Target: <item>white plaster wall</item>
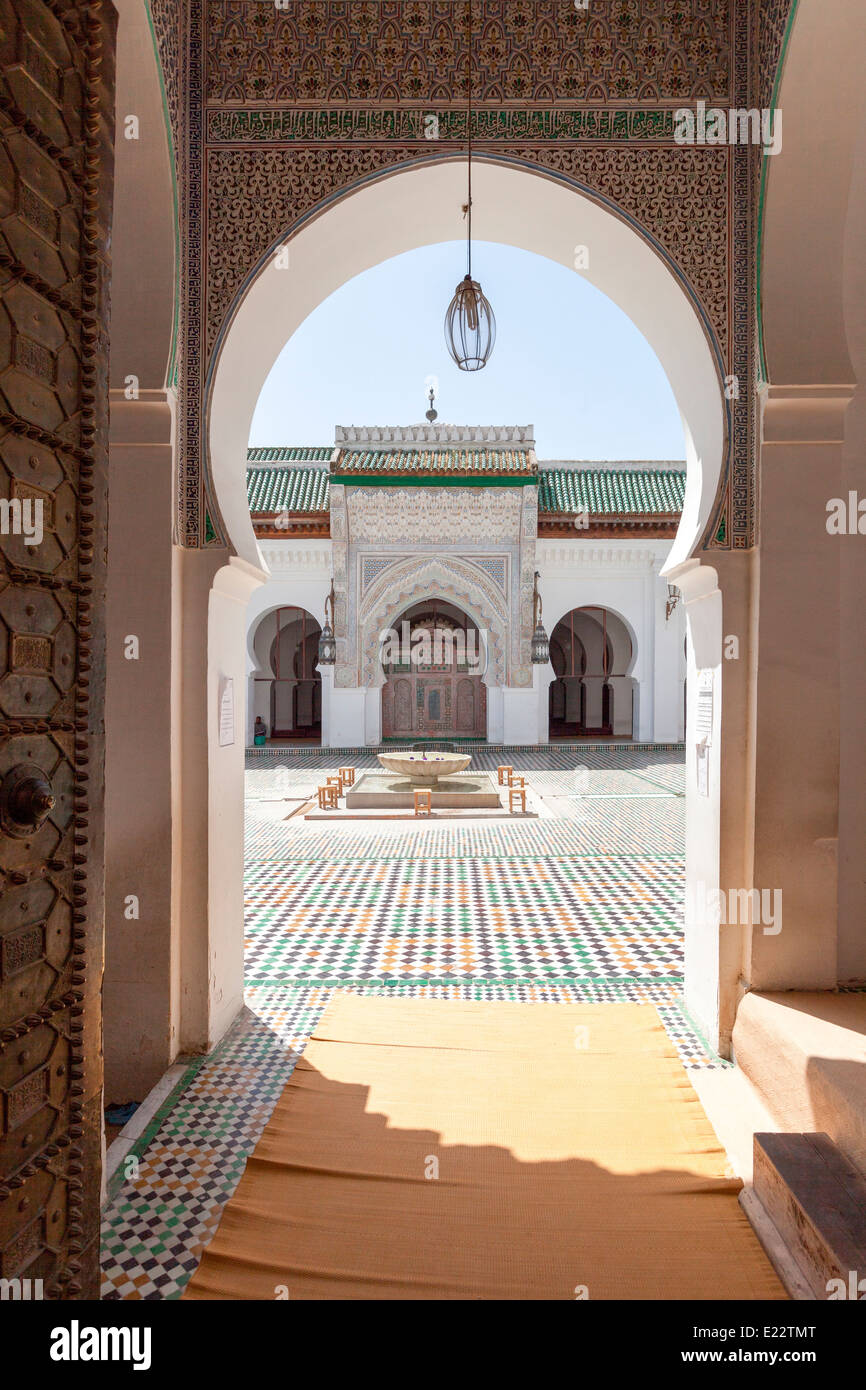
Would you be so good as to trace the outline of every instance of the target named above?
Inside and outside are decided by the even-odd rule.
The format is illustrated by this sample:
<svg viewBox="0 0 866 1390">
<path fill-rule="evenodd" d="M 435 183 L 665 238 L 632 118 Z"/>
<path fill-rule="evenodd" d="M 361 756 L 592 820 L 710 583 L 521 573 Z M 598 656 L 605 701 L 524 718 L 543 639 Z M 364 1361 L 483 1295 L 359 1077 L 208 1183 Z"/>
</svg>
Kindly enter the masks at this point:
<svg viewBox="0 0 866 1390">
<path fill-rule="evenodd" d="M 503 700 L 503 725 L 502 742 L 507 745 L 516 744 L 533 744 L 538 742 L 539 724 L 540 687 L 534 684 L 532 688 L 505 687 L 502 692 Z"/>
<path fill-rule="evenodd" d="M 323 746 L 337 747 L 350 746 L 364 746 L 366 742 L 366 720 L 369 692 L 365 687 L 347 689 L 333 687 L 332 678 L 329 682 L 330 697 L 327 736 L 323 722 Z M 380 698 L 380 690 L 376 689 L 373 693 Z M 370 742 L 380 742 L 378 736 Z"/>
<path fill-rule="evenodd" d="M 265 574 L 235 557 L 217 573 L 209 596 L 208 623 L 207 704 L 209 832 L 208 874 L 207 1043 L 211 1047 L 223 1034 L 243 1004 L 243 864 L 244 836 L 243 786 L 245 750 L 244 696 L 247 682 L 245 650 L 248 604 L 252 591 L 262 584 Z M 219 745 L 219 692 L 224 678 L 233 679 L 234 705 L 234 739 L 230 745 Z"/>
<path fill-rule="evenodd" d="M 244 649 L 246 653 L 247 693 L 245 723 L 247 745 L 252 745 L 255 714 L 260 714 L 270 726 L 269 685 L 265 682 L 253 682 L 252 673 L 271 675 L 267 657 L 276 622 L 268 617 L 280 607 L 293 606 L 305 608 L 321 625 L 324 621 L 325 603 L 330 587 L 332 549 L 330 540 L 263 541 L 262 556 L 270 571 L 269 579 L 251 595 L 247 606 Z M 323 688 L 323 740 L 324 744 L 324 692 Z M 364 742 L 356 738 L 352 742 Z"/>
<path fill-rule="evenodd" d="M 720 958 L 719 933 L 735 929 L 715 926 L 699 908 L 705 893 L 719 887 L 722 678 L 722 599 L 712 568 L 694 562 L 689 570 L 677 578 L 685 597 L 689 637 L 687 674 L 688 704 L 688 736 L 686 744 L 686 893 L 685 934 L 685 1000 L 687 1008 L 714 1049 L 719 1047 Z M 697 750 L 698 672 L 713 672 L 713 722 L 709 752 L 707 796 L 699 791 Z"/>
</svg>

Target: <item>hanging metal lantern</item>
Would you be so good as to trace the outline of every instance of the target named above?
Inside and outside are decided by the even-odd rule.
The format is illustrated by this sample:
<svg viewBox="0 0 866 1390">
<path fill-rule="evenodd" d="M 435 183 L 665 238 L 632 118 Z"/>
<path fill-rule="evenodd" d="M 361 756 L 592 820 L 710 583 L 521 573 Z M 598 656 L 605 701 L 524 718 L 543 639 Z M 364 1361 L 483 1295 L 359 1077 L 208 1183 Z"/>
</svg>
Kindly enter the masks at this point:
<svg viewBox="0 0 866 1390">
<path fill-rule="evenodd" d="M 332 625 L 334 621 L 335 590 L 332 579 L 330 592 L 326 599 L 325 606 L 325 622 L 321 631 L 318 648 L 318 662 L 319 666 L 334 665 L 336 661 L 336 641 Z"/>
<path fill-rule="evenodd" d="M 493 350 L 496 334 L 496 322 L 490 303 L 483 294 L 480 283 L 472 278 L 472 41 L 473 37 L 472 16 L 472 0 L 467 5 L 467 200 L 462 209 L 467 221 L 467 274 L 457 287 L 445 317 L 445 330 L 446 342 L 450 355 L 460 370 L 477 371 L 484 368 Z"/>
<path fill-rule="evenodd" d="M 458 286 L 445 317 L 446 342 L 450 355 L 461 370 L 476 371 L 483 368 L 492 352 L 496 335 L 496 323 L 494 313 L 479 284 L 468 273 Z"/>
<path fill-rule="evenodd" d="M 534 631 L 531 643 L 531 663 L 536 664 L 548 664 L 550 657 L 550 648 L 549 641 L 541 620 L 542 616 L 542 606 L 540 594 L 538 588 L 539 572 L 536 571 L 534 577 L 533 606 L 533 615 Z"/>
</svg>

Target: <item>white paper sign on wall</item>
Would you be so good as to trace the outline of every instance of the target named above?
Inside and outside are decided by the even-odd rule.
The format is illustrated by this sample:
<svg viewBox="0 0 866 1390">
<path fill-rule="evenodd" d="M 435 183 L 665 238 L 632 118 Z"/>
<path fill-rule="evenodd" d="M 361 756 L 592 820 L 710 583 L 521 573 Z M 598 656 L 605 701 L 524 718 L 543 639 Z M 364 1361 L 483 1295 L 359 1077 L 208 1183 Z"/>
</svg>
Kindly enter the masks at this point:
<svg viewBox="0 0 866 1390">
<path fill-rule="evenodd" d="M 233 745 L 235 740 L 235 719 L 233 689 L 233 679 L 229 677 L 220 680 L 218 710 L 219 746 L 226 746 Z"/>
<path fill-rule="evenodd" d="M 708 745 L 702 742 L 697 745 L 696 754 L 697 784 L 699 795 L 706 797 L 709 793 L 709 768 L 710 754 Z"/>
<path fill-rule="evenodd" d="M 714 710 L 714 673 L 711 669 L 698 672 L 698 691 L 696 721 L 696 776 L 698 793 L 702 796 L 709 796 L 709 781 L 710 747 L 712 742 Z"/>
<path fill-rule="evenodd" d="M 708 746 L 712 743 L 714 704 L 714 672 L 710 670 L 699 671 L 698 680 L 698 691 L 696 725 L 696 734 L 699 742 L 704 741 Z"/>
</svg>

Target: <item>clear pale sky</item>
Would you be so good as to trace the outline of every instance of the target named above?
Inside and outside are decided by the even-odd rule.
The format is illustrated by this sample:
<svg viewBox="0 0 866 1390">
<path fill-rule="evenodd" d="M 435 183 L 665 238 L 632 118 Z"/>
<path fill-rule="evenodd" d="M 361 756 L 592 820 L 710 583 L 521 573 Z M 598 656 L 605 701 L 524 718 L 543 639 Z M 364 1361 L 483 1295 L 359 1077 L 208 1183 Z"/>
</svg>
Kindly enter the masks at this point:
<svg viewBox="0 0 866 1390">
<path fill-rule="evenodd" d="M 454 242 L 418 249 L 385 262 L 346 283 L 310 315 L 283 349 L 262 389 L 252 426 L 249 445 L 332 445 L 335 425 L 401 425 L 422 422 L 427 408 L 425 379 L 437 376 L 439 421 L 451 423 L 534 425 L 539 458 L 680 460 L 685 457 L 682 427 L 668 380 L 650 347 L 625 314 L 578 273 L 531 253 L 491 243 L 473 245 L 473 272 L 491 302 L 497 319 L 497 343 L 486 368 L 477 373 L 461 373 L 449 358 L 443 335 L 444 315 L 458 281 L 465 273 L 465 244 Z"/>
</svg>

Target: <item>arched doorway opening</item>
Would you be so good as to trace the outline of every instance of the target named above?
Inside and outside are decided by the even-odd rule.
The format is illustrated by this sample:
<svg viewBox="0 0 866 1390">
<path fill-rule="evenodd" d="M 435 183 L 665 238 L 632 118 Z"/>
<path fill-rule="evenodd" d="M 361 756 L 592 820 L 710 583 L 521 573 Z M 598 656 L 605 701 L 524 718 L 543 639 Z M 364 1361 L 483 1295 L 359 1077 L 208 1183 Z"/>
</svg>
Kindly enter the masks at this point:
<svg viewBox="0 0 866 1390">
<path fill-rule="evenodd" d="M 559 620 L 550 638 L 550 658 L 555 674 L 549 690 L 550 738 L 566 738 L 592 736 L 632 738 L 634 730 L 634 681 L 629 674 L 636 656 L 631 634 L 622 619 L 606 608 L 589 605 L 572 610 Z"/>
<path fill-rule="evenodd" d="M 321 740 L 321 676 L 317 667 L 320 624 L 304 607 L 286 605 L 275 609 L 260 620 L 253 638 L 253 649 L 260 673 L 252 676 L 253 718 L 264 720 L 270 740 L 317 742 Z"/>
<path fill-rule="evenodd" d="M 710 885 L 719 883 L 721 684 L 721 602 L 717 571 L 695 555 L 713 516 L 722 477 L 731 411 L 723 396 L 724 357 L 705 310 L 679 268 L 638 221 L 609 198 L 590 192 L 569 177 L 539 171 L 511 158 L 479 157 L 474 184 L 477 238 L 519 247 L 572 267 L 575 240 L 594 247 L 587 278 L 625 312 L 651 345 L 668 377 L 683 419 L 687 468 L 686 494 L 678 532 L 661 573 L 681 591 L 689 629 L 689 671 L 711 672 L 716 685 L 707 795 L 698 793 L 694 750 L 687 750 L 687 879 Z M 240 460 L 246 452 L 252 418 L 263 383 L 293 330 L 335 289 L 370 266 L 418 246 L 463 237 L 464 170 L 458 161 L 428 158 L 399 170 L 362 180 L 330 202 L 320 204 L 266 247 L 248 274 L 216 335 L 205 384 L 208 486 L 235 554 L 213 582 L 210 607 L 208 668 L 213 684 L 224 672 L 242 679 L 243 642 L 239 634 L 234 657 L 228 648 L 232 606 L 242 590 L 244 603 L 268 575 L 253 530 Z M 225 841 L 242 837 L 243 750 L 219 750 L 210 720 L 208 936 L 215 942 L 235 932 L 243 894 Z M 347 533 L 334 537 L 335 625 L 339 663 L 332 683 L 364 710 L 365 743 L 376 743 L 381 733 L 381 692 L 374 680 L 360 684 L 370 653 L 347 652 L 351 636 L 358 636 L 357 611 L 351 607 L 346 559 Z M 693 969 L 694 954 L 686 958 L 687 997 L 710 1038 L 718 1033 L 719 951 L 715 940 Z M 517 742 L 532 718 L 533 742 L 547 732 L 547 705 L 528 689 L 519 719 L 508 721 L 493 707 L 490 722 L 505 742 Z M 289 270 L 276 251 L 290 243 Z M 607 716 L 616 724 L 616 699 Z M 520 653 L 528 669 L 529 651 Z M 325 719 L 329 719 L 326 682 Z"/>
<path fill-rule="evenodd" d="M 473 620 L 453 604 L 434 599 L 414 604 L 383 638 L 382 664 L 386 679 L 382 691 L 382 730 L 384 739 L 439 738 L 485 738 L 487 727 L 487 694 L 483 676 L 483 649 L 480 634 Z"/>
</svg>

